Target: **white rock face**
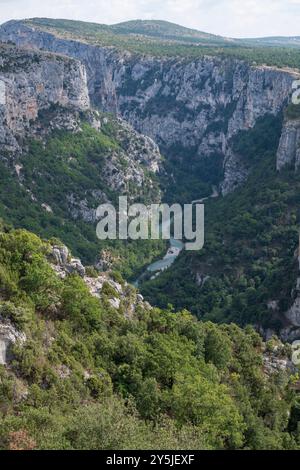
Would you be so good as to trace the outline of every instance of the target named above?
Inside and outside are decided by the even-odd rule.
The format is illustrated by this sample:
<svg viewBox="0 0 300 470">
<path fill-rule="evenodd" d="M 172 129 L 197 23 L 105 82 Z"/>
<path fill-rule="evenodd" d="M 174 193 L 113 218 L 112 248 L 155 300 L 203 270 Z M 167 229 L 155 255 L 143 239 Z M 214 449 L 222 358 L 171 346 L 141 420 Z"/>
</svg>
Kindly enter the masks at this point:
<svg viewBox="0 0 300 470">
<path fill-rule="evenodd" d="M 121 299 L 116 298 L 113 298 L 109 299 L 109 301 L 112 307 L 116 309 L 119 309 L 121 301 L 119 300 Z"/>
<path fill-rule="evenodd" d="M 101 299 L 103 295 L 102 291 L 104 286 L 107 284 L 113 289 L 110 295 L 108 293 L 108 301 L 113 308 L 118 309 L 122 306 L 125 318 L 131 318 L 139 305 L 146 309 L 151 309 L 152 307 L 146 302 L 144 300 L 143 296 L 139 294 L 130 286 L 127 283 L 121 284 L 113 280 L 108 273 L 100 272 L 97 277 L 90 277 L 86 274 L 86 270 L 79 259 L 74 259 L 70 257 L 70 253 L 67 247 L 56 245 L 52 247 L 52 251 L 49 256 L 49 260 L 53 269 L 62 280 L 71 273 L 76 272 L 82 277 L 91 294 L 96 298 Z"/>
<path fill-rule="evenodd" d="M 181 58 L 161 58 L 138 55 L 61 38 L 49 33 L 34 29 L 20 22 L 13 21 L 3 25 L 0 30 L 0 39 L 13 41 L 20 45 L 27 45 L 55 52 L 59 52 L 82 61 L 87 69 L 89 92 L 92 102 L 103 110 L 119 114 L 140 132 L 152 138 L 167 152 L 179 146 L 187 153 L 191 152 L 200 159 L 215 154 L 222 156 L 224 161 L 225 179 L 222 188 L 224 194 L 233 190 L 247 178 L 247 172 L 238 156 L 233 154 L 229 140 L 240 131 L 252 128 L 260 117 L 268 114 L 277 115 L 281 110 L 292 92 L 292 82 L 300 76 L 295 72 L 263 66 L 251 66 L 244 61 L 227 58 L 205 56 L 198 59 L 188 60 Z"/>
<path fill-rule="evenodd" d="M 26 342 L 26 335 L 23 333 L 18 331 L 9 321 L 3 320 L 0 317 L 0 365 L 5 365 L 9 362 L 10 358 L 10 347 L 18 341 L 22 342 Z"/>
<path fill-rule="evenodd" d="M 6 101 L 6 85 L 4 81 L 2 80 L 0 80 L 0 105 L 4 105 L 5 107 Z"/>
<path fill-rule="evenodd" d="M 80 111 L 87 110 L 90 105 L 85 67 L 78 61 L 68 58 L 64 58 L 47 53 L 27 51 L 21 51 L 11 46 L 0 45 L 0 51 L 2 66 L 0 73 L 0 145 L 5 149 L 14 152 L 20 150 L 17 138 L 25 136 L 31 125 L 36 119 L 41 111 L 54 106 L 59 106 Z"/>
<path fill-rule="evenodd" d="M 291 308 L 286 312 L 285 316 L 290 323 L 292 325 L 296 327 L 300 327 L 300 297 L 297 297 L 294 302 Z"/>
<path fill-rule="evenodd" d="M 61 129 L 74 133 L 81 132 L 81 112 L 85 110 L 85 117 L 98 132 L 105 123 L 105 119 L 91 109 L 85 66 L 78 60 L 64 56 L 30 49 L 19 49 L 14 46 L 0 43 L 0 97 L 5 106 L 0 103 L 0 158 L 7 154 L 13 162 L 18 177 L 24 186 L 22 168 L 19 163 L 26 148 L 24 141 L 28 138 L 46 139 L 50 132 Z M 121 194 L 129 194 L 132 200 L 140 199 L 142 192 L 153 194 L 153 202 L 160 202 L 161 193 L 151 173 L 159 172 L 162 159 L 158 146 L 149 137 L 141 135 L 126 122 L 116 116 L 114 123 L 119 147 L 112 146 L 103 156 L 103 167 L 100 172 L 99 187 L 93 185 L 79 197 L 76 191 L 66 194 L 68 212 L 74 220 L 80 219 L 93 224 L 96 220 L 96 207 L 107 200 L 107 195 L 100 189 L 105 181 L 110 189 Z M 39 200 L 40 205 L 48 214 L 54 211 L 46 200 Z M 38 200 L 29 181 L 29 188 L 32 192 L 32 201 Z"/>
<path fill-rule="evenodd" d="M 226 155 L 224 161 L 224 180 L 221 185 L 222 194 L 225 195 L 230 193 L 237 188 L 243 184 L 246 180 L 248 176 L 249 172 L 244 166 L 241 162 L 240 157 L 233 152 L 229 147 L 226 151 Z"/>
<path fill-rule="evenodd" d="M 49 213 L 53 213 L 53 211 L 51 207 L 52 206 L 47 205 L 49 204 L 43 203 L 41 206 L 45 211 Z"/>
<path fill-rule="evenodd" d="M 50 261 L 54 262 L 53 266 L 55 270 L 61 278 L 64 278 L 67 274 L 76 273 L 83 277 L 85 276 L 85 269 L 80 260 L 75 258 L 71 258 L 69 250 L 66 246 L 61 246 L 55 245 L 52 249 L 50 256 Z"/>
<path fill-rule="evenodd" d="M 274 355 L 264 355 L 264 369 L 267 374 L 270 375 L 277 373 L 281 371 L 285 371 L 290 370 L 291 374 L 293 370 L 293 365 L 289 359 L 287 358 L 279 358 Z"/>
<path fill-rule="evenodd" d="M 284 124 L 277 154 L 277 170 L 281 170 L 284 166 L 289 165 L 294 165 L 297 170 L 300 165 L 300 120 L 298 119 L 296 120 L 286 120 Z"/>
</svg>

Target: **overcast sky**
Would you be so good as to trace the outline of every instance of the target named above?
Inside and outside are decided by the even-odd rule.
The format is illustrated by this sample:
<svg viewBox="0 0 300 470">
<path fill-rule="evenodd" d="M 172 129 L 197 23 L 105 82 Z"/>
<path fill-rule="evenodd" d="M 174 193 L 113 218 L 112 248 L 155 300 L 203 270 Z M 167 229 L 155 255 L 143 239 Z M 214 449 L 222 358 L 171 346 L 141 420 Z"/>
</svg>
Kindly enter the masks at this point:
<svg viewBox="0 0 300 470">
<path fill-rule="evenodd" d="M 162 19 L 200 30 L 225 36 L 238 37 L 250 37 L 279 35 L 292 36 L 300 36 L 300 0 L 0 0 L 0 23 L 13 19 L 36 17 L 45 17 L 73 19 L 111 24 L 132 19 Z"/>
</svg>

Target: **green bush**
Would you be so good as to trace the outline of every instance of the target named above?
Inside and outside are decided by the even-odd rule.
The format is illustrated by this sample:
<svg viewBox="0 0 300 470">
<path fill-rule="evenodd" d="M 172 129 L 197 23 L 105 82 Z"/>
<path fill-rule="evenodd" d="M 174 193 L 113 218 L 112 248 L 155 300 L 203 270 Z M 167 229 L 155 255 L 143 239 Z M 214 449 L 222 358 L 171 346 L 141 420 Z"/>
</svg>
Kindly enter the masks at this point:
<svg viewBox="0 0 300 470">
<path fill-rule="evenodd" d="M 108 283 L 105 284 L 103 297 L 97 298 L 91 295 L 83 279 L 76 275 L 68 275 L 64 280 L 57 277 L 47 261 L 49 245 L 26 231 L 14 230 L 0 234 L 0 259 L 3 267 L 14 281 L 14 289 L 0 301 L 0 318 L 8 318 L 26 333 L 26 342 L 16 342 L 12 349 L 13 358 L 8 368 L 0 366 L 0 449 L 268 449 L 296 449 L 297 432 L 295 427 L 296 407 L 293 391 L 288 385 L 289 377 L 285 372 L 266 376 L 263 367 L 264 344 L 250 326 L 244 331 L 235 325 L 218 326 L 211 323 L 202 323 L 185 311 L 174 313 L 172 308 L 165 310 L 144 308 L 141 304 L 129 319 L 109 305 L 106 296 L 117 295 Z M 239 283 L 251 298 L 253 292 L 246 278 Z M 247 303 L 242 295 L 238 300 L 239 307 Z M 234 308 L 234 302 L 229 300 L 227 304 Z"/>
</svg>

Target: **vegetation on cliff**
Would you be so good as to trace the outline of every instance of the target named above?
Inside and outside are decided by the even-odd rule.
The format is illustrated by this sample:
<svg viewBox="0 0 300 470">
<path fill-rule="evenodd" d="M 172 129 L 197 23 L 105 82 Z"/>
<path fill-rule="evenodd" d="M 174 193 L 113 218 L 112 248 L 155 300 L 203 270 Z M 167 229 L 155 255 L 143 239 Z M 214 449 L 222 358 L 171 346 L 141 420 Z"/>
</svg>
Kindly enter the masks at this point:
<svg viewBox="0 0 300 470">
<path fill-rule="evenodd" d="M 296 250 L 298 246 L 300 175 L 290 167 L 276 174 L 275 157 L 282 125 L 282 116 L 267 116 L 258 120 L 256 126 L 235 136 L 229 144 L 250 175 L 246 185 L 227 197 L 207 201 L 205 248 L 199 253 L 183 252 L 173 267 L 142 286 L 142 291 L 155 308 L 142 300 L 135 306 L 136 291 L 121 278 L 132 279 L 165 248 L 161 241 L 101 242 L 95 238 L 95 209 L 100 202 L 117 202 L 118 195 L 127 194 L 132 200 L 148 204 L 161 198 L 160 182 L 165 188 L 165 199 L 186 202 L 200 194 L 210 195 L 212 185 L 217 185 L 223 177 L 222 156 L 215 153 L 205 160 L 196 158 L 196 153 L 184 154 L 180 144 L 173 151 L 180 161 L 164 163 L 167 173 L 159 180 L 143 157 L 147 154 L 146 142 L 131 146 L 132 133 L 116 119 L 90 111 L 86 113 L 53 106 L 27 125 L 31 130 L 24 140 L 18 135 L 23 153 L 10 153 L 9 146 L 1 148 L 0 177 L 0 215 L 6 222 L 0 226 L 0 333 L 1 349 L 0 382 L 0 449 L 300 449 L 299 418 L 299 376 L 289 362 L 290 348 L 274 338 L 266 344 L 250 324 L 280 329 L 281 314 L 289 307 L 297 273 Z M 58 20 L 32 20 L 26 23 L 64 36 L 144 54 L 196 57 L 205 54 L 241 58 L 255 64 L 300 67 L 299 49 L 255 47 L 243 44 L 229 46 L 224 39 L 159 22 L 142 24 L 138 22 L 110 27 Z M 113 295 L 120 299 L 110 283 L 104 284 L 99 298 L 91 294 L 87 279 L 73 273 L 61 277 L 50 263 L 52 244 L 60 246 L 59 238 L 87 263 L 94 263 L 102 252 L 101 264 L 119 270 L 109 274 L 126 289 L 126 301 L 111 303 Z M 23 335 L 23 340 L 12 344 L 6 326 Z M 168 102 L 162 99 L 152 103 L 151 113 L 160 108 L 168 109 Z M 285 115 L 291 119 L 298 119 L 298 107 L 289 106 Z M 230 112 L 223 108 L 221 122 L 212 126 L 227 126 Z M 100 275 L 94 266 L 85 270 L 93 281 Z M 12 65 L 5 58 L 2 72 Z M 2 351 L 7 348 L 9 352 L 4 362 Z M 163 180 L 173 176 L 174 184 Z"/>
<path fill-rule="evenodd" d="M 163 307 L 171 303 L 177 310 L 185 306 L 200 318 L 210 319 L 217 322 L 235 322 L 241 325 L 258 323 L 276 329 L 282 326 L 282 315 L 292 303 L 291 293 L 296 284 L 298 266 L 295 253 L 298 246 L 299 232 L 299 213 L 300 173 L 288 167 L 280 172 L 276 172 L 276 154 L 280 134 L 281 118 L 265 117 L 251 130 L 239 133 L 234 139 L 233 145 L 234 151 L 241 157 L 241 163 L 249 168 L 250 176 L 245 185 L 228 196 L 206 201 L 206 237 L 204 249 L 197 253 L 183 252 L 176 263 L 167 271 L 161 274 L 156 280 L 145 283 L 142 287 L 142 291 L 146 298 L 154 304 Z M 268 308 L 269 301 L 278 301 L 278 314 Z"/>
<path fill-rule="evenodd" d="M 253 40 L 233 40 L 185 28 L 165 22 L 130 22 L 111 26 L 77 21 L 36 18 L 24 21 L 26 25 L 37 27 L 68 39 L 78 39 L 102 46 L 111 46 L 136 53 L 147 54 L 161 57 L 168 56 L 180 56 L 188 59 L 199 57 L 204 55 L 233 57 L 239 59 L 243 59 L 251 63 L 271 65 L 281 67 L 287 67 L 300 68 L 300 54 L 299 41 L 285 39 L 272 41 L 267 39 L 266 42 Z M 274 48 L 274 44 L 280 45 Z"/>
<path fill-rule="evenodd" d="M 51 131 L 51 126 L 61 115 L 66 120 L 66 111 L 56 106 L 40 114 L 37 126 L 38 131 L 22 144 L 23 152 L 13 162 L 10 155 L 0 161 L 0 216 L 15 227 L 28 229 L 46 238 L 57 237 L 61 239 L 87 264 L 93 264 L 99 259 L 101 251 L 105 248 L 110 250 L 115 260 L 114 268 L 121 270 L 122 274 L 128 278 L 136 278 L 143 268 L 163 251 L 165 244 L 159 240 L 146 243 L 137 241 L 127 242 L 106 242 L 98 240 L 96 236 L 96 210 L 99 205 L 109 201 L 117 207 L 119 195 L 128 195 L 130 200 L 147 204 L 154 201 L 159 201 L 160 193 L 157 177 L 140 158 L 155 160 L 151 148 L 146 148 L 145 143 L 137 138 L 134 132 L 121 124 L 115 119 L 107 115 L 101 116 L 101 131 L 94 129 L 83 115 L 74 125 L 74 116 L 70 120 L 75 129 L 67 130 L 64 121 Z"/>
<path fill-rule="evenodd" d="M 263 357 L 266 347 L 251 327 L 244 331 L 234 325 L 220 326 L 198 321 L 186 311 L 175 313 L 169 309 L 161 310 L 140 305 L 131 319 L 126 318 L 126 312 L 112 308 L 104 289 L 101 300 L 90 295 L 84 280 L 73 274 L 61 280 L 46 260 L 51 248 L 49 243 L 24 230 L 9 230 L 3 226 L 0 236 L 1 323 L 9 320 L 19 329 L 26 333 L 26 342 L 12 346 L 12 359 L 7 366 L 0 366 L 0 448 L 5 449 L 191 449 L 268 449 L 297 448 L 298 436 L 294 422 L 297 411 L 294 393 L 290 386 L 294 379 L 279 369 L 270 374 L 266 373 Z M 278 347 L 270 343 L 267 349 L 278 352 Z M 288 352 L 280 347 L 281 355 Z"/>
</svg>

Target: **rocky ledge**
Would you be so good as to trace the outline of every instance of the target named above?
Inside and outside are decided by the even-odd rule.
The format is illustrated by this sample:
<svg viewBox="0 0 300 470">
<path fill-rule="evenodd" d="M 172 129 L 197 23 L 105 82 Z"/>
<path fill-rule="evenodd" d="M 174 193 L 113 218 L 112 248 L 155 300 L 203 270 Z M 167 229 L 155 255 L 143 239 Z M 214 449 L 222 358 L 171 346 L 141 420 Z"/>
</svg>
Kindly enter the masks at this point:
<svg viewBox="0 0 300 470">
<path fill-rule="evenodd" d="M 11 357 L 11 352 L 10 352 L 12 345 L 18 342 L 23 343 L 26 341 L 26 335 L 22 332 L 17 329 L 10 321 L 5 319 L 0 316 L 0 365 L 6 365 L 10 361 Z"/>
<path fill-rule="evenodd" d="M 9 45 L 0 44 L 0 150 L 14 154 L 20 151 L 19 139 L 25 136 L 32 124 L 37 118 L 40 112 L 55 105 L 82 111 L 87 110 L 90 105 L 85 67 L 79 61 L 69 58 L 37 51 L 22 50 Z"/>
<path fill-rule="evenodd" d="M 140 307 L 144 308 L 152 308 L 135 289 L 125 281 L 121 283 L 114 281 L 108 272 L 100 272 L 96 275 L 92 277 L 87 274 L 87 270 L 82 264 L 80 260 L 72 257 L 67 247 L 63 245 L 54 245 L 50 254 L 49 257 L 52 267 L 59 277 L 63 279 L 70 274 L 75 273 L 81 276 L 89 289 L 90 293 L 95 297 L 102 298 L 105 293 L 111 306 L 116 309 L 122 311 L 126 318 L 132 318 L 137 308 Z"/>
</svg>

